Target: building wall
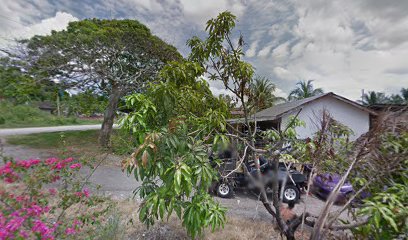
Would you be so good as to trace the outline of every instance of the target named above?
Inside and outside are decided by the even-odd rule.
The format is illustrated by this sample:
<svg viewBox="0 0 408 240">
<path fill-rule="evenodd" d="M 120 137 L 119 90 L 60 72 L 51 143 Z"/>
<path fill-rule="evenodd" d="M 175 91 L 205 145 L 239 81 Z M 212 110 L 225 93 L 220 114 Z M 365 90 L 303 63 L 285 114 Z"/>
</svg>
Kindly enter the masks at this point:
<svg viewBox="0 0 408 240">
<path fill-rule="evenodd" d="M 351 105 L 330 96 L 326 96 L 309 103 L 303 106 L 303 108 L 298 117 L 306 123 L 306 127 L 297 127 L 296 130 L 300 138 L 312 137 L 313 135 L 318 129 L 317 125 L 322 115 L 324 109 L 326 109 L 335 120 L 352 129 L 354 135 L 350 136 L 350 140 L 354 140 L 369 130 L 370 121 L 369 117 L 369 113 L 361 110 Z M 296 114 L 298 111 L 295 110 L 283 116 L 282 117 L 282 121 L 281 128 L 285 127 L 289 121 L 289 117 Z"/>
</svg>

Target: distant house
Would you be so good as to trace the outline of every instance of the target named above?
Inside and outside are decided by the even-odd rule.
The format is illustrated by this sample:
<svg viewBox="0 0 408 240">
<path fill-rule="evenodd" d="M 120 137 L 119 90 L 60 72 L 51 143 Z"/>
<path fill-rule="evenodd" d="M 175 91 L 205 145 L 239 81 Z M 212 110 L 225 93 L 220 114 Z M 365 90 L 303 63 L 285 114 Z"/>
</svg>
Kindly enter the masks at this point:
<svg viewBox="0 0 408 240">
<path fill-rule="evenodd" d="M 274 128 L 275 129 L 283 130 L 289 121 L 291 116 L 298 114 L 298 118 L 306 123 L 306 127 L 298 127 L 296 130 L 300 138 L 312 137 L 318 129 L 317 124 L 321 118 L 324 110 L 328 111 L 333 119 L 344 125 L 349 127 L 353 131 L 354 135 L 350 137 L 350 140 L 354 140 L 369 130 L 372 117 L 377 116 L 376 112 L 348 99 L 330 92 L 324 94 L 290 102 L 280 104 L 261 111 L 253 115 L 251 119 L 256 119 L 258 127 L 263 130 Z M 232 124 L 240 124 L 245 121 L 241 118 L 228 120 Z"/>
<path fill-rule="evenodd" d="M 50 112 L 48 113 L 53 113 L 56 109 L 55 105 L 52 102 L 48 101 L 43 101 L 38 104 L 38 108 L 43 111 Z"/>
</svg>

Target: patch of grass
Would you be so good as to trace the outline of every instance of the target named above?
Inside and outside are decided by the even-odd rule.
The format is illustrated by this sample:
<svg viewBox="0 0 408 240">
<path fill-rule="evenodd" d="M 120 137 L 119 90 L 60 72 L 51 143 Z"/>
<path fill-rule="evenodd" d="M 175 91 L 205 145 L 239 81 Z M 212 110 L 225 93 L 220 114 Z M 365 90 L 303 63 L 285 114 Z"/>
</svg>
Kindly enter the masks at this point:
<svg viewBox="0 0 408 240">
<path fill-rule="evenodd" d="M 11 136 L 6 138 L 7 143 L 14 145 L 18 145 L 27 146 L 32 148 L 47 149 L 51 149 L 69 147 L 79 147 L 84 148 L 97 147 L 98 141 L 98 136 L 99 130 L 87 130 L 85 131 L 71 131 L 63 132 L 41 133 L 31 134 L 27 135 L 23 135 Z"/>
<path fill-rule="evenodd" d="M 73 117 L 58 117 L 47 112 L 41 110 L 34 106 L 28 105 L 15 105 L 5 101 L 0 101 L 0 128 L 9 128 L 32 127 L 50 126 L 67 125 L 90 124 L 97 124 L 102 122 L 100 120 L 90 119 L 81 119 Z"/>
<path fill-rule="evenodd" d="M 111 137 L 111 149 L 113 153 L 120 155 L 129 155 L 134 152 L 135 149 L 137 145 L 136 141 L 134 137 L 132 134 L 125 130 L 121 129 L 116 129 L 118 130 L 114 131 Z"/>
</svg>

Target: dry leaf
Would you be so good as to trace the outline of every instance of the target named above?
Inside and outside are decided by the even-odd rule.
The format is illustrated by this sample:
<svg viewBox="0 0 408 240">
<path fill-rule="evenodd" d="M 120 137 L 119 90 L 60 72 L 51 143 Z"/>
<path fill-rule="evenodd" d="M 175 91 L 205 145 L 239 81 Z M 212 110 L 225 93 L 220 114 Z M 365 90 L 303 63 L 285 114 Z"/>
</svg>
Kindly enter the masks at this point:
<svg viewBox="0 0 408 240">
<path fill-rule="evenodd" d="M 142 163 L 144 167 L 146 167 L 148 162 L 148 155 L 149 157 L 148 151 L 145 150 L 143 153 L 142 158 Z"/>
</svg>

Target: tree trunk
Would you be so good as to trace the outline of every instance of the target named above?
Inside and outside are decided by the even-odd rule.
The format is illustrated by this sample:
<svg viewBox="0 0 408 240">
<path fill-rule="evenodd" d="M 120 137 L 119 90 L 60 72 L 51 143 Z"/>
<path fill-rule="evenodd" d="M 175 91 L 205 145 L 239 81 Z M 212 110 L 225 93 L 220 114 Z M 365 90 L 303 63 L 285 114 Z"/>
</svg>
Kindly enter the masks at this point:
<svg viewBox="0 0 408 240">
<path fill-rule="evenodd" d="M 111 133 L 112 131 L 115 114 L 117 109 L 118 103 L 121 97 L 121 93 L 120 89 L 116 86 L 113 86 L 112 89 L 109 99 L 108 105 L 106 109 L 104 114 L 104 118 L 99 138 L 100 145 L 104 147 L 108 147 Z"/>
</svg>

